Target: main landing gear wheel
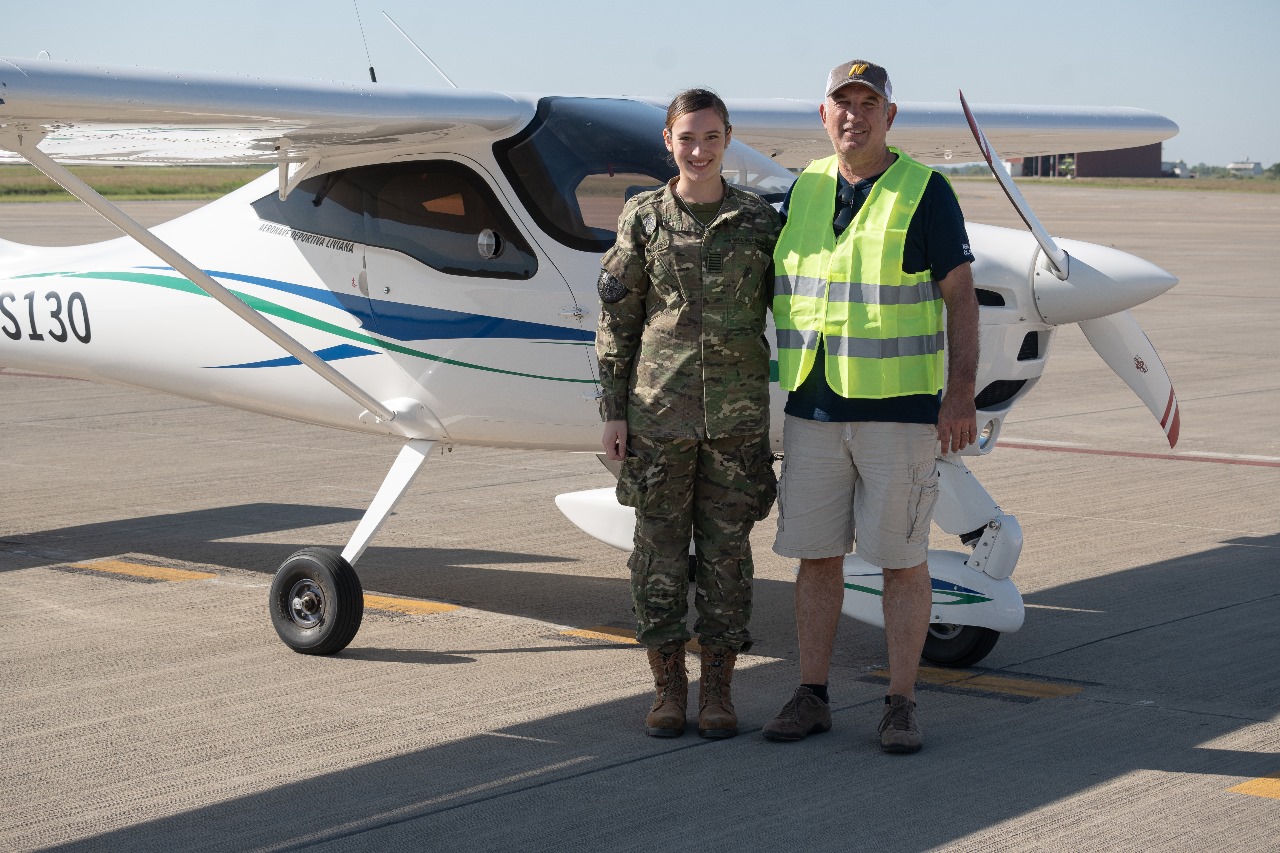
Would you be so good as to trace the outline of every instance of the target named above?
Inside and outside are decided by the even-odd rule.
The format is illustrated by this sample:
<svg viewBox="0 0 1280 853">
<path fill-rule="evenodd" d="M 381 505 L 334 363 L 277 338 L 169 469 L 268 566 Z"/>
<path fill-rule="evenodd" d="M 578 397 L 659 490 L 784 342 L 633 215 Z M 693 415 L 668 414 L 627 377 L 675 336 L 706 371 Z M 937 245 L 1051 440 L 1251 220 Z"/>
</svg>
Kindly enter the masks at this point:
<svg viewBox="0 0 1280 853">
<path fill-rule="evenodd" d="M 341 555 L 322 548 L 306 548 L 295 553 L 284 562 L 275 574 L 270 593 L 270 609 L 273 626 L 283 642 L 296 652 L 313 655 L 332 655 L 347 646 L 357 633 L 363 616 L 363 591 L 356 572 Z"/>
<path fill-rule="evenodd" d="M 983 627 L 958 625 L 942 623 L 932 623 L 929 627 L 924 646 L 922 657 L 930 662 L 941 666 L 962 668 L 975 664 L 991 652 L 1000 636 L 999 632 Z"/>
</svg>

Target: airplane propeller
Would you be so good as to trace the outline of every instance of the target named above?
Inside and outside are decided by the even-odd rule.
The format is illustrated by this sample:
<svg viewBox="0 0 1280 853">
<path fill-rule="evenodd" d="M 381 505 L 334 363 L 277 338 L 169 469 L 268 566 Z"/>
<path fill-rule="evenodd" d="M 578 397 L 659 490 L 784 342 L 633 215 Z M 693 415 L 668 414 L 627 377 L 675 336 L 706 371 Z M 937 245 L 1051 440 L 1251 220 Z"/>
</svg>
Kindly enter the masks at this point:
<svg viewBox="0 0 1280 853">
<path fill-rule="evenodd" d="M 1097 354 L 1129 386 L 1158 420 L 1172 448 L 1177 443 L 1180 426 L 1179 406 L 1169 376 L 1153 345 L 1128 310 L 1166 291 L 1177 283 L 1177 279 L 1156 265 L 1126 253 L 1104 247 L 1064 240 L 1078 250 L 1074 257 L 1049 235 L 1030 207 L 981 130 L 961 90 L 960 99 L 968 124 L 992 173 L 1041 248 L 1042 253 L 1034 271 L 1033 288 L 1037 310 L 1046 323 L 1053 325 L 1076 322 Z"/>
</svg>

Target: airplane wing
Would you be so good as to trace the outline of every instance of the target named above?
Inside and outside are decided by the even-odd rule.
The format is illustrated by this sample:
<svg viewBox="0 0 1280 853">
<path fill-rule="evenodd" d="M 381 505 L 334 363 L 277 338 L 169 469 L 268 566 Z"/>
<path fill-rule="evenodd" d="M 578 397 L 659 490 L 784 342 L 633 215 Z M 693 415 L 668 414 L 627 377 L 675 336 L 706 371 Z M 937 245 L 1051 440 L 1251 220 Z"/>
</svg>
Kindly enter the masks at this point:
<svg viewBox="0 0 1280 853">
<path fill-rule="evenodd" d="M 985 132 L 1006 158 L 1119 149 L 1150 144 L 1171 138 L 1179 132 L 1176 123 L 1158 114 L 1136 108 L 987 105 L 975 104 L 973 110 L 981 120 Z M 735 136 L 786 167 L 802 167 L 814 159 L 831 155 L 831 146 L 818 117 L 818 102 L 779 99 L 727 100 Z M 954 103 L 901 102 L 888 142 L 926 164 L 979 162 L 983 157 L 958 101 Z"/>
<path fill-rule="evenodd" d="M 0 59 L 0 134 L 23 132 L 45 135 L 40 148 L 61 163 L 226 164 L 296 162 L 316 157 L 420 147 L 422 143 L 497 140 L 511 135 L 533 118 L 538 96 L 383 84 L 354 84 L 192 74 L 146 69 L 99 66 L 52 60 Z M 1174 122 L 1144 109 L 1116 108 L 974 105 L 991 140 L 1009 157 L 1126 148 L 1171 138 L 1179 130 Z M 736 137 L 790 168 L 830 154 L 830 144 L 817 116 L 817 101 L 758 99 L 728 101 Z M 925 163 L 963 163 L 982 159 L 959 104 L 903 102 L 888 141 Z M 667 98 L 636 97 L 640 101 L 666 108 Z M 0 151 L 0 162 L 23 162 L 16 155 Z"/>
<path fill-rule="evenodd" d="M 197 75 L 146 69 L 109 67 L 50 60 L 0 59 L 0 133 L 45 134 L 41 149 L 61 163 L 226 164 L 277 163 L 282 153 L 294 160 L 420 145 L 425 142 L 497 139 L 510 135 L 533 118 L 536 103 L 494 92 L 433 89 L 383 84 L 361 86 L 341 83 L 258 79 L 225 75 Z M 3 151 L 0 162 L 23 162 L 18 156 Z"/>
</svg>

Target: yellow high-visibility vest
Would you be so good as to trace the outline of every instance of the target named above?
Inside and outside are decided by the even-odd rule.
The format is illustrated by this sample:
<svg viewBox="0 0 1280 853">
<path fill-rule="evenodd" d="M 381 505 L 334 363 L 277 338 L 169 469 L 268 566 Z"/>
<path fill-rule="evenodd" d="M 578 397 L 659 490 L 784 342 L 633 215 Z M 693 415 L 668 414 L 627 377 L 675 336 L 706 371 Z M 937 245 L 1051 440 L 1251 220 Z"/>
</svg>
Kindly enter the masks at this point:
<svg viewBox="0 0 1280 853">
<path fill-rule="evenodd" d="M 929 271 L 908 275 L 902 269 L 906 232 L 933 171 L 892 147 L 898 158 L 876 182 L 856 218 L 837 240 L 833 230 L 838 167 L 837 156 L 814 162 L 800 175 L 790 197 L 787 221 L 774 253 L 776 282 L 773 309 L 777 333 L 780 386 L 789 391 L 797 389 L 814 365 L 819 340 L 825 339 L 825 376 L 831 389 L 845 398 L 883 398 L 939 392 L 943 386 L 945 371 L 941 292 Z"/>
</svg>

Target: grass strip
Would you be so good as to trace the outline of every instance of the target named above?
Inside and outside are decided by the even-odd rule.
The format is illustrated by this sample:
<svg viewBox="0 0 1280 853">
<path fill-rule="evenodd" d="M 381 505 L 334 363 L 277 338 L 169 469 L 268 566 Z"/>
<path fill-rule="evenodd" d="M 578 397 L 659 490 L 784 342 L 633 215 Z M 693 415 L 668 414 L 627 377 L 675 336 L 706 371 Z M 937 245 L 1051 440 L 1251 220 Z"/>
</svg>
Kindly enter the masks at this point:
<svg viewBox="0 0 1280 853">
<path fill-rule="evenodd" d="M 74 166 L 69 169 L 105 197 L 117 200 L 198 200 L 218 198 L 229 193 L 269 171 L 270 167 L 242 166 Z M 73 197 L 33 167 L 25 165 L 0 165 L 0 202 L 72 201 Z"/>
</svg>

